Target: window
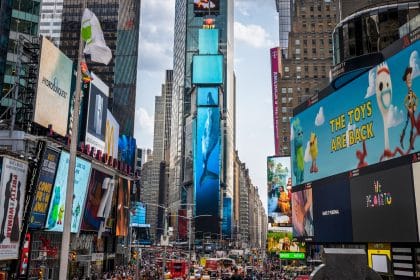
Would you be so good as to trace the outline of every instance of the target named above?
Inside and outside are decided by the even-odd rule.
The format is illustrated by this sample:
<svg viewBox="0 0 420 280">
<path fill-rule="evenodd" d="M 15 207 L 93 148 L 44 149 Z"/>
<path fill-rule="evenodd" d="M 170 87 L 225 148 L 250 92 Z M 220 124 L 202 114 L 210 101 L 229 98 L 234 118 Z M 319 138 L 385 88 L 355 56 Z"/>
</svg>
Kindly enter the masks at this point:
<svg viewBox="0 0 420 280">
<path fill-rule="evenodd" d="M 293 88 L 288 88 L 287 92 L 290 94 L 293 93 Z"/>
<path fill-rule="evenodd" d="M 307 46 L 307 40 L 305 38 L 303 41 L 304 46 Z"/>
<path fill-rule="evenodd" d="M 324 39 L 320 39 L 320 45 L 323 46 L 324 46 Z"/>
<path fill-rule="evenodd" d="M 285 88 L 281 88 L 281 92 L 282 94 L 286 94 L 287 89 Z"/>
<path fill-rule="evenodd" d="M 312 5 L 310 8 L 311 13 L 312 12 L 314 11 L 314 7 Z"/>
<path fill-rule="evenodd" d="M 301 53 L 301 49 L 299 48 L 298 48 L 295 50 L 296 54 L 300 54 Z"/>
<path fill-rule="evenodd" d="M 282 107 L 282 113 L 287 113 L 287 108 L 286 107 Z"/>
<path fill-rule="evenodd" d="M 289 67 L 287 66 L 284 67 L 284 72 L 289 72 Z"/>
<path fill-rule="evenodd" d="M 316 48 L 312 48 L 312 54 L 316 54 Z"/>
<path fill-rule="evenodd" d="M 295 42 L 296 45 L 300 45 L 300 40 L 298 39 L 296 39 Z"/>
<path fill-rule="evenodd" d="M 316 44 L 316 40 L 314 39 L 312 39 L 312 45 L 315 46 Z"/>
<path fill-rule="evenodd" d="M 301 72 L 301 66 L 296 66 L 296 72 Z"/>
<path fill-rule="evenodd" d="M 286 97 L 282 97 L 282 104 L 286 104 L 287 100 Z"/>
</svg>

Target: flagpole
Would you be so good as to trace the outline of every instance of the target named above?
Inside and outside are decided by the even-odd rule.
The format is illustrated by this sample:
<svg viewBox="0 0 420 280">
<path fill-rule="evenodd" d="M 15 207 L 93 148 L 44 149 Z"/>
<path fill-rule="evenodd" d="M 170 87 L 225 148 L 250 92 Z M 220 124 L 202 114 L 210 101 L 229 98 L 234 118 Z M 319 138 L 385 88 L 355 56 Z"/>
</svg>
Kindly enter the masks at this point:
<svg viewBox="0 0 420 280">
<path fill-rule="evenodd" d="M 60 262 L 59 279 L 64 280 L 68 279 L 67 275 L 68 269 L 69 253 L 70 237 L 71 231 L 72 209 L 74 189 L 74 183 L 77 147 L 80 104 L 81 94 L 81 82 L 82 78 L 80 61 L 81 63 L 83 56 L 83 40 L 81 34 L 81 27 L 79 33 L 80 37 L 79 41 L 79 45 L 77 65 L 76 90 L 74 103 L 73 118 L 72 130 L 70 146 L 70 154 L 68 174 L 66 194 L 65 211 L 64 218 L 62 239 L 60 257 Z M 86 0 L 82 0 L 82 8 L 81 13 L 82 15 L 86 7 Z"/>
</svg>

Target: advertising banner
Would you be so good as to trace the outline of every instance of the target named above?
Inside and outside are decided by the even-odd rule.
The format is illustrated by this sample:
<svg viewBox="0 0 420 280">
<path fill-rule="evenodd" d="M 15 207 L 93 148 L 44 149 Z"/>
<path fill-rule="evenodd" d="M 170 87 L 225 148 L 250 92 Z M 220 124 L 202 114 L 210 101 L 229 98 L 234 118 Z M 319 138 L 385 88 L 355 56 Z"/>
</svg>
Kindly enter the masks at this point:
<svg viewBox="0 0 420 280">
<path fill-rule="evenodd" d="M 196 209 L 196 215 L 211 215 L 212 217 L 196 218 L 196 231 L 210 232 L 214 232 L 218 233 L 219 204 L 220 196 L 220 180 L 219 176 L 220 172 L 220 111 L 219 107 L 197 107 L 197 117 L 195 133 L 194 170 L 194 178 L 195 192 L 194 190 Z"/>
<path fill-rule="evenodd" d="M 119 136 L 118 147 L 119 155 L 119 159 L 130 166 L 133 170 L 135 165 L 136 149 L 136 139 L 133 138 L 129 136 L 123 135 L 122 134 L 120 138 Z"/>
<path fill-rule="evenodd" d="M 279 227 L 274 230 L 268 230 L 267 236 L 268 252 L 272 253 L 285 252 L 305 252 L 305 247 L 304 243 L 291 241 L 293 240 L 293 231 L 292 227 Z"/>
<path fill-rule="evenodd" d="M 53 190 L 49 210 L 45 227 L 49 230 L 61 232 L 63 231 L 63 227 L 66 199 L 72 199 L 66 197 L 67 183 L 69 164 L 69 152 L 62 151 L 61 153 Z M 82 213 L 85 205 L 85 201 L 89 177 L 90 177 L 91 163 L 80 158 L 76 158 L 76 163 L 74 185 L 74 190 L 72 210 L 71 232 L 76 233 L 79 231 Z"/>
<path fill-rule="evenodd" d="M 199 29 L 199 54 L 202 55 L 214 54 L 218 54 L 219 50 L 218 51 L 219 41 L 219 30 L 217 29 Z"/>
<path fill-rule="evenodd" d="M 188 224 L 189 220 L 185 217 L 187 217 L 187 210 L 185 209 L 179 209 L 178 212 L 178 231 L 179 239 L 182 240 L 186 240 L 188 237 Z"/>
<path fill-rule="evenodd" d="M 106 201 L 111 202 L 107 198 L 106 194 L 108 190 L 108 186 L 107 184 L 112 177 L 99 171 L 95 169 L 92 169 L 90 178 L 88 191 L 86 201 L 86 205 L 82 221 L 81 229 L 87 231 L 98 231 L 104 219 L 100 214 L 100 209 L 101 203 Z M 111 193 L 107 195 L 112 195 Z"/>
<path fill-rule="evenodd" d="M 27 163 L 22 161 L 13 159 L 8 157 L 0 157 L 0 168 L 1 172 L 0 191 L 0 241 L 0 260 L 4 260 L 17 259 L 19 252 L 19 245 L 25 196 L 25 192 L 27 173 L 28 168 Z"/>
<path fill-rule="evenodd" d="M 86 137 L 85 142 L 93 147 L 97 150 L 105 151 L 105 136 L 107 121 L 107 112 L 108 104 L 109 88 L 99 77 L 92 73 L 92 77 L 93 79 L 90 84 L 89 96 L 87 120 L 86 131 Z"/>
<path fill-rule="evenodd" d="M 35 103 L 34 122 L 46 128 L 51 124 L 53 131 L 62 136 L 66 136 L 67 132 L 72 79 L 73 62 L 58 49 L 55 45 L 43 36 L 39 68 L 39 73 L 36 99 Z"/>
<path fill-rule="evenodd" d="M 193 84 L 222 84 L 223 80 L 223 55 L 194 55 L 193 58 L 193 72 L 192 74 Z"/>
<path fill-rule="evenodd" d="M 312 181 L 343 172 L 364 167 L 375 163 L 420 151 L 420 114 L 417 108 L 418 99 L 416 94 L 420 92 L 419 70 L 420 66 L 418 51 L 420 47 L 419 40 L 393 56 L 330 95 L 322 99 L 295 116 L 291 121 L 291 148 L 293 177 L 293 186 Z"/>
<path fill-rule="evenodd" d="M 291 226 L 292 221 L 291 220 L 292 213 L 291 204 L 291 178 L 290 157 L 267 157 L 267 180 L 268 202 L 268 221 L 271 227 L 284 226 Z"/>
<path fill-rule="evenodd" d="M 220 0 L 194 0 L 194 12 L 197 14 L 204 14 L 208 15 L 211 14 L 218 13 L 220 9 Z"/>
<path fill-rule="evenodd" d="M 133 227 L 140 227 L 145 225 L 146 223 L 146 209 L 145 205 L 141 202 L 137 201 L 133 202 L 131 202 L 130 215 L 130 226 Z"/>
<path fill-rule="evenodd" d="M 224 197 L 223 200 L 223 211 L 222 230 L 222 234 L 229 238 L 231 237 L 232 231 L 232 198 L 228 197 Z"/>
<path fill-rule="evenodd" d="M 313 210 L 312 187 L 308 185 L 305 189 L 292 193 L 292 210 L 293 236 L 299 239 L 303 239 L 314 236 Z"/>
<path fill-rule="evenodd" d="M 271 63 L 272 89 L 273 111 L 274 136 L 275 151 L 275 155 L 279 155 L 280 151 L 279 132 L 279 113 L 278 100 L 279 96 L 278 85 L 278 79 L 281 78 L 282 67 L 281 60 L 281 51 L 279 47 L 271 48 L 270 51 Z"/>
<path fill-rule="evenodd" d="M 218 87 L 199 87 L 197 90 L 197 106 L 211 106 L 218 105 L 219 103 L 219 91 Z"/>
<path fill-rule="evenodd" d="M 128 232 L 129 220 L 128 206 L 129 207 L 130 184 L 131 182 L 123 178 L 119 178 L 118 182 L 117 215 L 116 236 L 127 236 Z"/>
<path fill-rule="evenodd" d="M 58 164 L 60 153 L 57 151 L 50 148 L 46 147 L 42 156 L 38 180 L 35 194 L 32 206 L 32 210 L 30 214 L 29 224 L 29 228 L 34 229 L 38 229 L 43 228 L 45 224 L 53 186 Z"/>
<path fill-rule="evenodd" d="M 418 238 L 417 233 L 417 225 L 413 195 L 413 184 L 411 170 L 411 165 L 405 165 L 393 168 L 351 178 L 350 185 L 352 215 L 353 231 L 353 238 L 354 242 L 417 242 Z"/>
<path fill-rule="evenodd" d="M 344 243 L 348 242 L 352 242 L 352 222 L 351 213 L 350 190 L 350 184 L 348 176 L 341 176 L 338 178 L 330 178 L 320 181 L 312 182 L 313 198 L 314 236 L 314 241 L 319 242 L 340 242 Z"/>
<path fill-rule="evenodd" d="M 111 156 L 115 159 L 118 159 L 118 149 L 119 129 L 119 125 L 118 123 L 110 111 L 107 109 L 106 129 L 105 132 L 105 148 L 104 152 Z"/>
</svg>

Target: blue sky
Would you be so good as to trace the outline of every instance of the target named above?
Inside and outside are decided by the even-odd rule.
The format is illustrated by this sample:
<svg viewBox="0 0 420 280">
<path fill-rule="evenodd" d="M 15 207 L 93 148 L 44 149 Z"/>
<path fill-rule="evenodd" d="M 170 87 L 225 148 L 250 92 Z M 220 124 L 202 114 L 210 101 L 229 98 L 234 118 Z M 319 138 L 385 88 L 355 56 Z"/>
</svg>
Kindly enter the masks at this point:
<svg viewBox="0 0 420 280">
<path fill-rule="evenodd" d="M 265 209 L 267 200 L 266 189 L 266 157 L 274 153 L 271 86 L 269 49 L 278 45 L 278 18 L 274 0 L 235 0 L 235 38 L 234 45 L 237 98 L 237 144 L 240 160 L 245 163 L 249 169 L 252 182 L 259 187 L 259 193 Z M 174 12 L 175 0 L 156 1 L 152 0 L 143 0 L 141 10 L 139 54 L 136 106 L 135 136 L 139 147 L 152 148 L 153 142 L 154 97 L 161 94 L 161 85 L 164 81 L 165 69 L 172 69 Z M 168 3 L 162 6 L 162 2 Z"/>
</svg>

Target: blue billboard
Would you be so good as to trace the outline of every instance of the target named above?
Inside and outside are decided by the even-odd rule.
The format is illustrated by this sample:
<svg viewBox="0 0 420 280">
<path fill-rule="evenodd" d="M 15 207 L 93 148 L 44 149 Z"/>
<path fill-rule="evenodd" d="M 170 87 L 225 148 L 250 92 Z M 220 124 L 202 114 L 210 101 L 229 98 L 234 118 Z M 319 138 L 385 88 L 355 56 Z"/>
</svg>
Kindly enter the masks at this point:
<svg viewBox="0 0 420 280">
<path fill-rule="evenodd" d="M 199 54 L 201 55 L 214 54 L 218 54 L 219 29 L 199 29 Z"/>
<path fill-rule="evenodd" d="M 145 205 L 141 202 L 137 202 L 131 202 L 130 215 L 130 226 L 133 227 L 140 227 L 145 226 L 146 222 L 146 209 Z"/>
<path fill-rule="evenodd" d="M 294 116 L 291 121 L 292 183 L 294 187 L 298 185 L 347 171 L 360 168 L 386 160 L 417 152 L 420 148 L 420 115 L 417 109 L 418 100 L 416 94 L 420 93 L 420 82 L 418 78 L 420 72 L 419 51 L 420 42 L 417 41 L 384 62 L 378 65 L 343 87 Z"/>
<path fill-rule="evenodd" d="M 193 74 L 192 78 L 193 80 L 193 84 L 222 84 L 223 80 L 223 55 L 197 55 L 193 57 Z"/>
<path fill-rule="evenodd" d="M 217 87 L 199 87 L 197 90 L 197 106 L 213 106 L 218 105 L 219 101 L 219 91 Z"/>
<path fill-rule="evenodd" d="M 118 145 L 119 159 L 130 166 L 133 171 L 135 166 L 136 148 L 136 139 L 132 137 L 124 135 L 121 135 L 119 138 Z"/>
<path fill-rule="evenodd" d="M 66 199 L 72 199 L 66 197 L 68 172 L 69 166 L 69 153 L 62 150 L 58 167 L 51 199 L 51 201 L 45 227 L 49 230 L 62 232 L 63 228 L 65 208 Z M 71 232 L 78 233 L 84 208 L 86 195 L 91 168 L 91 163 L 78 157 L 76 163 L 74 183 L 74 188 L 72 212 Z"/>
<path fill-rule="evenodd" d="M 230 238 L 232 233 L 232 198 L 228 197 L 224 197 L 223 200 L 223 211 L 222 230 L 222 234 L 227 237 Z"/>
</svg>

